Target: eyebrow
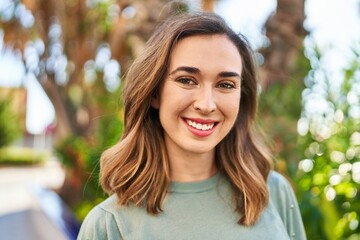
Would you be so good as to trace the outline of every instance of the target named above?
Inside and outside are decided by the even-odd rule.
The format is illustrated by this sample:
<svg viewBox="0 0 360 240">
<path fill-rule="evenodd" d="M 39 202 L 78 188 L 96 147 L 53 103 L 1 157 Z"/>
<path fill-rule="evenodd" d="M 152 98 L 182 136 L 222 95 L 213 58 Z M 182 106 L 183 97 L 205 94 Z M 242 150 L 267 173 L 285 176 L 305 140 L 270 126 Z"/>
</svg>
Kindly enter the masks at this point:
<svg viewBox="0 0 360 240">
<path fill-rule="evenodd" d="M 224 71 L 225 72 L 220 72 L 218 75 L 218 76 L 223 77 L 236 77 L 241 78 L 241 77 L 238 73 L 234 72 L 230 72 Z"/>
<path fill-rule="evenodd" d="M 200 70 L 198 68 L 186 66 L 181 66 L 172 71 L 169 75 L 170 75 L 174 74 L 179 71 L 182 71 L 194 74 L 200 73 Z"/>
<path fill-rule="evenodd" d="M 181 66 L 172 71 L 169 75 L 175 74 L 176 72 L 181 71 L 187 72 L 192 74 L 196 74 L 200 73 L 200 69 L 199 69 L 195 67 L 185 66 Z M 227 71 L 223 71 L 218 74 L 219 77 L 237 77 L 241 79 L 241 75 L 235 72 Z"/>
</svg>

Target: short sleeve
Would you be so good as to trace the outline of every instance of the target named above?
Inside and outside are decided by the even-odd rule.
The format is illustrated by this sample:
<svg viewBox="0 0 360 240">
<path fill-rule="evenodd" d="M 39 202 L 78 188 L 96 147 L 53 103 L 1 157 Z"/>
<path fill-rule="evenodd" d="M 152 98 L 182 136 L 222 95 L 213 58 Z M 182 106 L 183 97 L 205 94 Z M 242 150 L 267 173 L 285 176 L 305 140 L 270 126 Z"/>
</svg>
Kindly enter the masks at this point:
<svg viewBox="0 0 360 240">
<path fill-rule="evenodd" d="M 278 173 L 271 171 L 268 182 L 270 195 L 270 200 L 274 205 L 278 211 L 281 218 L 284 224 L 291 239 L 297 240 L 301 240 L 306 239 L 306 235 L 298 204 L 293 190 L 288 181 L 282 176 Z"/>
<path fill-rule="evenodd" d="M 101 240 L 119 240 L 123 239 L 121 235 L 113 215 L 110 213 L 97 206 L 88 213 L 81 226 L 79 234 L 76 240 L 94 240 L 92 239 Z"/>
</svg>

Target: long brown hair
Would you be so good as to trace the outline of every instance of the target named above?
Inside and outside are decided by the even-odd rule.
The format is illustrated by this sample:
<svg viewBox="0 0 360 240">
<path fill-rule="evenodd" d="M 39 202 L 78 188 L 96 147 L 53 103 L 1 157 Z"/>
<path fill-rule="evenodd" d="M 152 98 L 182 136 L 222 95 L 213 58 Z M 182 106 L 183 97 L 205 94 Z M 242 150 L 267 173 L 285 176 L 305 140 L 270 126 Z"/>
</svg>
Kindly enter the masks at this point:
<svg viewBox="0 0 360 240">
<path fill-rule="evenodd" d="M 163 132 L 158 115 L 158 111 L 150 106 L 151 99 L 158 90 L 159 86 L 165 77 L 169 63 L 170 54 L 178 41 L 188 36 L 222 34 L 226 35 L 237 47 L 241 56 L 243 65 L 240 107 L 238 116 L 234 126 L 230 132 L 216 147 L 216 163 L 218 168 L 229 181 L 232 187 L 237 211 L 240 215 L 239 223 L 248 226 L 253 225 L 259 218 L 263 210 L 267 206 L 269 197 L 266 182 L 271 166 L 269 156 L 257 137 L 255 137 L 253 127 L 257 106 L 257 83 L 252 51 L 242 35 L 236 34 L 221 17 L 211 13 L 192 13 L 173 16 L 158 27 L 149 40 L 143 52 L 134 62 L 128 72 L 123 93 L 125 128 L 122 138 L 119 142 L 103 153 L 101 160 L 101 182 L 103 189 L 109 193 L 116 193 L 121 204 L 133 203 L 137 205 L 146 205 L 147 211 L 152 214 L 156 214 L 162 211 L 161 207 L 167 193 L 170 181 L 170 173 L 167 153 L 164 141 Z"/>
</svg>

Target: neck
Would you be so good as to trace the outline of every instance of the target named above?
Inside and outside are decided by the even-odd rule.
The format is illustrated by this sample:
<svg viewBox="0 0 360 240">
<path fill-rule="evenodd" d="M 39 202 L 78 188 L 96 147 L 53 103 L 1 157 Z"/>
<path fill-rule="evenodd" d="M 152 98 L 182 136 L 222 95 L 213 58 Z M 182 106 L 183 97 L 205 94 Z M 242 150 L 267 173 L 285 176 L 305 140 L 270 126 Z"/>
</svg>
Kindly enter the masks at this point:
<svg viewBox="0 0 360 240">
<path fill-rule="evenodd" d="M 217 170 L 215 163 L 215 151 L 210 151 L 212 152 L 197 154 L 198 153 L 191 154 L 187 153 L 186 155 L 182 154 L 169 154 L 171 180 L 177 182 L 191 182 L 204 180 L 209 178 L 215 174 Z"/>
</svg>

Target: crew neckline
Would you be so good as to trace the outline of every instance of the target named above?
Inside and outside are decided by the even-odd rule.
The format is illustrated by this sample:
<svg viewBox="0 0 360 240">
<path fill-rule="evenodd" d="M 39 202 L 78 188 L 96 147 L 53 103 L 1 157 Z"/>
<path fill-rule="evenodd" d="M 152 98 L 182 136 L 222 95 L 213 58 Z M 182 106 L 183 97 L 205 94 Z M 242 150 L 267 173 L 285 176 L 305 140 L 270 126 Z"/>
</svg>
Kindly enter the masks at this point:
<svg viewBox="0 0 360 240">
<path fill-rule="evenodd" d="M 221 174 L 217 173 L 216 174 L 207 179 L 199 181 L 191 182 L 171 182 L 169 192 L 172 193 L 191 193 L 202 192 L 207 191 L 214 188 L 217 184 Z"/>
</svg>

